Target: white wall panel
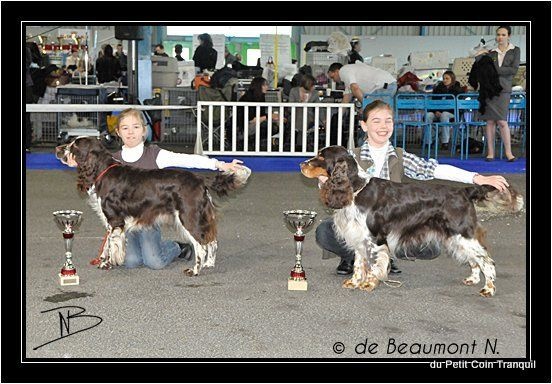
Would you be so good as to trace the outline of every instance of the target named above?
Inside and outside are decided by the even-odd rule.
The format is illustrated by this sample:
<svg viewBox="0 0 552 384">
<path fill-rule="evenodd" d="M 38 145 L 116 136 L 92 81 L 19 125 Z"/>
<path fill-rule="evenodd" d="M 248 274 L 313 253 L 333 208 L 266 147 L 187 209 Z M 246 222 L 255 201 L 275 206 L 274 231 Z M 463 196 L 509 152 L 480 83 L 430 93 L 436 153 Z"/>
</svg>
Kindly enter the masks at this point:
<svg viewBox="0 0 552 384">
<path fill-rule="evenodd" d="M 337 30 L 341 31 L 348 35 L 362 35 L 367 36 L 371 35 L 384 36 L 419 36 L 422 25 L 360 25 L 356 26 L 346 25 L 340 26 L 305 26 L 305 30 L 304 34 L 311 35 L 328 35 Z M 426 35 L 433 36 L 477 36 L 494 34 L 498 25 L 472 25 L 466 26 L 441 24 L 443 25 L 431 25 L 425 26 Z M 525 35 L 527 27 L 523 26 L 512 26 L 512 35 Z"/>
<path fill-rule="evenodd" d="M 397 58 L 397 63 L 399 67 L 406 63 L 408 55 L 412 52 L 423 52 L 444 50 L 448 52 L 450 63 L 457 57 L 467 57 L 470 50 L 478 43 L 481 36 L 488 40 L 492 39 L 495 35 L 465 36 L 371 36 L 360 36 L 361 48 L 361 55 L 366 58 L 386 54 L 390 54 Z M 306 56 L 303 48 L 308 41 L 323 41 L 327 39 L 327 35 L 302 35 L 300 42 L 300 64 L 304 65 Z M 526 35 L 512 35 L 512 44 L 520 47 L 521 59 L 522 64 L 526 61 Z"/>
</svg>

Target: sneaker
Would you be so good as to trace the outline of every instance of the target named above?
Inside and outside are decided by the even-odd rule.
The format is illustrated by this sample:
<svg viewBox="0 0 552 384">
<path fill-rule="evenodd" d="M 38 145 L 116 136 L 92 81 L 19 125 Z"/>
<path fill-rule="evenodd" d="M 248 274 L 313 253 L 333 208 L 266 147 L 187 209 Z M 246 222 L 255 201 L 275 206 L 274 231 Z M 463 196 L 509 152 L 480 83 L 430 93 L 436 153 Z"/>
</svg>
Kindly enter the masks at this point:
<svg viewBox="0 0 552 384">
<path fill-rule="evenodd" d="M 353 273 L 354 267 L 354 260 L 342 259 L 335 272 L 339 275 L 348 275 Z"/>
<path fill-rule="evenodd" d="M 193 246 L 191 244 L 187 243 L 176 242 L 179 246 L 181 250 L 181 252 L 178 257 L 179 258 L 183 259 L 186 261 L 192 260 L 195 254 Z"/>
<path fill-rule="evenodd" d="M 400 274 L 402 272 L 396 265 L 393 259 L 390 259 L 390 274 Z"/>
</svg>

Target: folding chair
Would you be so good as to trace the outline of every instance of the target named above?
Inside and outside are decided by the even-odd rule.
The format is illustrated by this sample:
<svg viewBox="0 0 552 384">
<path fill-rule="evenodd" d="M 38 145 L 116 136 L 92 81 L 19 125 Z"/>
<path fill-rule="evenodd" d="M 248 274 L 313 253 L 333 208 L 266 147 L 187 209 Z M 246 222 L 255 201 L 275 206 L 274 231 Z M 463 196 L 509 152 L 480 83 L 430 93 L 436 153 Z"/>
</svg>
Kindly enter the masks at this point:
<svg viewBox="0 0 552 384">
<path fill-rule="evenodd" d="M 407 139 L 406 139 L 408 127 L 412 127 L 416 130 L 414 131 L 421 130 L 422 140 L 421 139 L 422 149 L 422 155 L 423 157 L 425 146 L 429 143 L 426 143 L 426 137 L 429 137 L 428 132 L 431 124 L 425 122 L 426 110 L 426 95 L 417 93 L 398 93 L 395 97 L 395 123 L 396 129 L 394 130 L 393 139 L 394 146 L 397 146 L 397 140 L 399 132 L 402 133 L 402 148 L 406 150 Z M 415 138 L 412 142 L 416 142 Z"/>
<path fill-rule="evenodd" d="M 526 130 L 527 132 L 526 119 L 527 114 L 526 107 L 526 92 L 513 92 L 511 95 L 510 105 L 509 106 L 508 123 L 513 137 L 515 137 L 518 130 L 520 135 L 521 143 L 521 156 L 525 156 Z M 503 147 L 501 144 L 501 151 L 500 155 L 502 159 L 502 151 Z"/>
<path fill-rule="evenodd" d="M 431 125 L 435 126 L 435 151 L 434 158 L 438 159 L 439 139 L 439 131 L 442 126 L 449 129 L 452 127 L 454 129 L 458 124 L 458 120 L 456 104 L 456 97 L 452 94 L 433 94 L 426 96 L 426 112 L 453 110 L 454 121 L 448 122 L 430 122 L 429 133 L 431 133 Z M 430 137 L 428 141 L 428 158 L 431 152 L 432 141 Z"/>
<path fill-rule="evenodd" d="M 486 126 L 486 122 L 477 120 L 479 116 L 478 108 L 479 109 L 478 93 L 465 93 L 456 95 L 456 101 L 457 109 L 456 113 L 459 122 L 454 129 L 452 137 L 451 154 L 455 154 L 458 137 L 460 133 L 460 144 L 461 148 L 460 153 L 460 159 L 468 159 L 469 155 L 469 145 L 470 129 L 472 128 L 481 129 Z"/>
</svg>

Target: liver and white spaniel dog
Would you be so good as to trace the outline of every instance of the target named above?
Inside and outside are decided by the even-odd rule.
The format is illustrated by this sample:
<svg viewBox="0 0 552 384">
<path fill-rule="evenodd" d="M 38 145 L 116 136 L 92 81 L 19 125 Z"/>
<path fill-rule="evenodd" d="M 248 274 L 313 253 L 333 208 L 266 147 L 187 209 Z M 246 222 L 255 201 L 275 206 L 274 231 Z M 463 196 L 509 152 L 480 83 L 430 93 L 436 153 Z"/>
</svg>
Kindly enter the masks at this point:
<svg viewBox="0 0 552 384">
<path fill-rule="evenodd" d="M 353 278 L 344 281 L 343 286 L 371 291 L 383 280 L 387 278 L 390 254 L 405 259 L 434 259 L 444 250 L 462 264 L 469 263 L 472 274 L 463 281 L 467 286 L 477 284 L 480 280 L 480 271 L 485 275 L 485 286 L 478 292 L 486 298 L 495 295 L 495 265 L 484 242 L 486 231 L 478 224 L 474 202 L 489 210 L 495 209 L 501 212 L 517 212 L 523 208 L 523 198 L 512 189 L 502 193 L 493 187 L 475 185 L 463 188 L 441 185 L 405 183 L 398 183 L 378 178 L 361 177 L 358 172 L 359 167 L 354 157 L 342 146 L 330 146 L 319 151 L 318 155 L 301 164 L 301 171 L 306 177 L 315 178 L 320 175 L 329 177 L 320 190 L 321 199 L 326 206 L 336 209 L 334 216 L 336 233 L 355 254 Z"/>
<path fill-rule="evenodd" d="M 251 171 L 247 168 L 235 173 L 218 173 L 214 179 L 208 179 L 194 173 L 180 169 L 145 170 L 123 165 L 112 158 L 111 154 L 97 138 L 81 137 L 68 144 L 56 147 L 56 157 L 66 164 L 68 153 L 73 154 L 78 165 L 77 187 L 79 191 L 88 193 L 90 205 L 98 214 L 108 230 L 108 237 L 101 256 L 100 268 L 108 268 L 112 265 L 122 265 L 125 257 L 125 235 L 126 231 L 158 224 L 173 224 L 184 241 L 192 244 L 195 252 L 195 266 L 184 271 L 188 276 L 197 276 L 203 266 L 210 267 L 214 266 L 217 247 L 216 212 L 208 188 L 222 196 L 246 184 Z"/>
</svg>

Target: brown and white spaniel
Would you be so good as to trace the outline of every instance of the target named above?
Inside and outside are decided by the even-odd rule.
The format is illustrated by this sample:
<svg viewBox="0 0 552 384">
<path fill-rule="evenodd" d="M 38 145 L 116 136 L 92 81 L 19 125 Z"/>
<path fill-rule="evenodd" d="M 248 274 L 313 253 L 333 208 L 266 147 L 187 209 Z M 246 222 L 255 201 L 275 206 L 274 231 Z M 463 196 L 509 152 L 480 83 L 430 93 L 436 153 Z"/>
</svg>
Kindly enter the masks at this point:
<svg viewBox="0 0 552 384">
<path fill-rule="evenodd" d="M 355 252 L 354 270 L 352 278 L 344 281 L 343 286 L 371 291 L 382 281 L 387 280 L 390 255 L 405 259 L 434 259 L 443 251 L 450 255 L 461 264 L 470 264 L 472 274 L 462 281 L 467 285 L 474 285 L 480 282 L 480 271 L 485 275 L 485 286 L 478 292 L 486 298 L 495 295 L 495 265 L 485 244 L 485 231 L 478 223 L 474 203 L 480 205 L 485 209 L 503 212 L 517 212 L 523 208 L 523 197 L 511 189 L 502 193 L 493 187 L 475 185 L 463 188 L 442 185 L 406 183 L 399 183 L 359 174 L 359 166 L 355 159 L 343 146 L 330 146 L 319 151 L 318 155 L 301 164 L 301 171 L 306 177 L 315 178 L 321 175 L 329 177 L 320 190 L 321 199 L 325 205 L 336 210 L 334 216 L 336 234 Z"/>
<path fill-rule="evenodd" d="M 217 243 L 216 211 L 209 192 L 209 188 L 220 196 L 245 185 L 251 171 L 245 167 L 237 173 L 219 173 L 212 179 L 180 169 L 168 169 L 146 170 L 124 165 L 115 160 L 98 139 L 89 137 L 79 137 L 71 143 L 56 147 L 56 157 L 66 164 L 69 153 L 74 155 L 78 171 L 77 187 L 79 191 L 88 193 L 90 205 L 99 215 L 108 231 L 108 237 L 101 256 L 100 268 L 108 268 L 112 265 L 122 265 L 125 257 L 125 235 L 127 231 L 156 224 L 173 224 L 182 240 L 193 245 L 195 253 L 195 263 L 193 269 L 185 269 L 185 273 L 190 276 L 198 275 L 202 267 L 213 267 L 215 262 Z"/>
</svg>

